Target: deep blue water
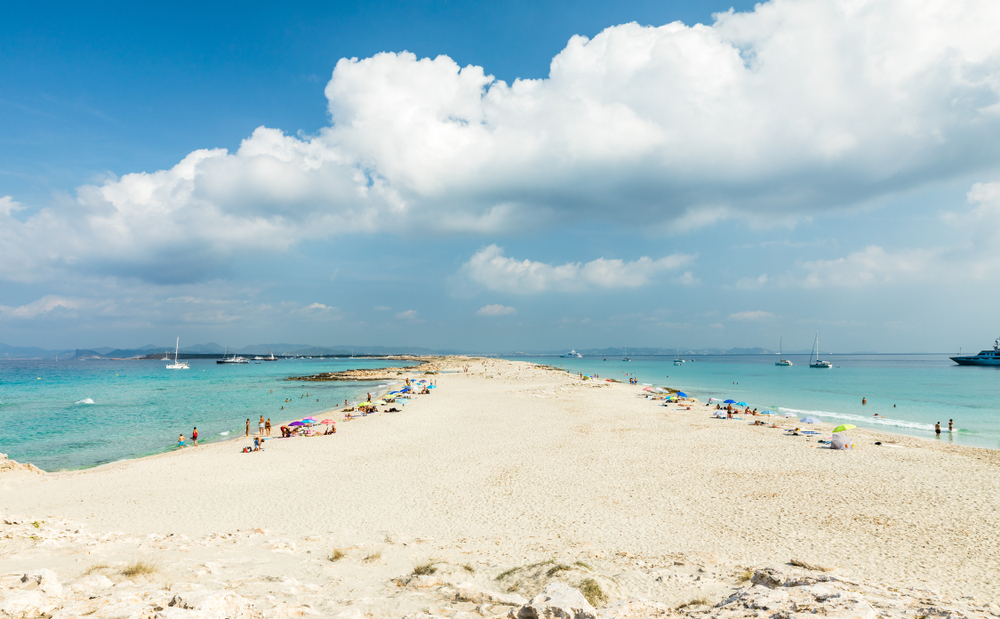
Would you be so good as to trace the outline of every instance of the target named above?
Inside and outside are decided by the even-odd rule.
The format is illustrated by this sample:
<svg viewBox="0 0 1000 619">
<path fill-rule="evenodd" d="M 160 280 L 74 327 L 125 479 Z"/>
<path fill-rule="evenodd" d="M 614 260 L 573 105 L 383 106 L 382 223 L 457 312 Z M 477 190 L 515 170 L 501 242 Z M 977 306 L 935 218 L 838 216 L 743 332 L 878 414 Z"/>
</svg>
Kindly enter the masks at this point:
<svg viewBox="0 0 1000 619">
<path fill-rule="evenodd" d="M 631 373 L 642 383 L 678 388 L 704 402 L 711 398 L 743 401 L 760 410 L 770 409 L 780 413 L 790 412 L 800 416 L 811 415 L 832 423 L 850 423 L 862 427 L 935 439 L 934 423 L 940 421 L 945 431 L 939 439 L 965 445 L 1000 449 L 1000 369 L 983 367 L 960 367 L 944 355 L 833 355 L 824 357 L 837 367 L 830 369 L 808 368 L 808 355 L 786 355 L 796 366 L 777 368 L 775 355 L 686 356 L 683 366 L 673 366 L 673 357 L 632 357 L 630 362 L 623 362 L 620 357 L 573 359 L 551 358 L 518 358 L 566 368 L 572 371 L 625 380 Z M 949 418 L 954 420 L 957 431 L 951 435 L 946 431 Z"/>
<path fill-rule="evenodd" d="M 244 434 L 247 417 L 254 429 L 260 414 L 271 419 L 273 424 L 327 411 L 347 401 L 358 400 L 380 383 L 333 382 L 323 383 L 284 381 L 288 377 L 355 368 L 373 368 L 408 364 L 404 362 L 355 359 L 296 359 L 245 365 L 219 365 L 213 360 L 189 360 L 190 370 L 166 370 L 164 361 L 52 361 L 48 360 L 0 361 L 0 451 L 17 461 L 30 462 L 46 470 L 79 468 L 176 449 L 178 434 L 183 433 L 189 439 L 193 427 L 198 426 L 200 443 Z"/>
</svg>

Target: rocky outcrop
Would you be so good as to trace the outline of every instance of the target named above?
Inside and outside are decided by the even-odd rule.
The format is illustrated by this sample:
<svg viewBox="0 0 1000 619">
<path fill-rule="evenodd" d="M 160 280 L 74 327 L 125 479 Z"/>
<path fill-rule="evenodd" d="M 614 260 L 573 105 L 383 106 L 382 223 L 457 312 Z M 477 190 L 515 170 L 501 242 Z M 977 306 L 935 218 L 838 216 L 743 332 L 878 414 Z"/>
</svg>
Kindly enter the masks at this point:
<svg viewBox="0 0 1000 619">
<path fill-rule="evenodd" d="M 597 613 L 593 606 L 586 600 L 580 591 L 560 582 L 548 584 L 543 592 L 518 609 L 511 610 L 509 614 L 510 619 L 597 619 Z"/>
<path fill-rule="evenodd" d="M 0 453 L 0 473 L 18 471 L 24 471 L 43 474 L 45 472 L 33 464 L 27 463 L 21 463 L 11 460 L 9 460 L 7 454 Z"/>
</svg>

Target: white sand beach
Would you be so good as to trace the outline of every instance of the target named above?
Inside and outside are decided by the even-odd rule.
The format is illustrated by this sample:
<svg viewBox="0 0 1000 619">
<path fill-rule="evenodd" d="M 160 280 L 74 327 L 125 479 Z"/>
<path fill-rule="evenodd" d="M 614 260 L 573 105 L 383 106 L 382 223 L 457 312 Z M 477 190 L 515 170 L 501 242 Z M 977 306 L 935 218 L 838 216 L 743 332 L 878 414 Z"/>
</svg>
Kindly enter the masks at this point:
<svg viewBox="0 0 1000 619">
<path fill-rule="evenodd" d="M 400 617 L 413 611 L 454 617 L 457 611 L 492 616 L 507 610 L 459 603 L 452 589 L 463 579 L 527 598 L 560 577 L 575 585 L 592 576 L 612 600 L 636 595 L 672 608 L 696 597 L 713 606 L 744 585 L 746 567 L 785 566 L 793 559 L 826 568 L 849 582 L 879 583 L 880 591 L 922 589 L 973 614 L 1000 600 L 1000 527 L 997 452 L 852 430 L 856 449 L 838 452 L 777 429 L 712 418 L 704 404 L 688 410 L 645 399 L 640 386 L 593 381 L 523 362 L 454 359 L 450 370 L 433 376 L 440 388 L 407 404 L 400 413 L 383 413 L 339 424 L 335 436 L 270 440 L 264 453 L 240 454 L 241 442 L 222 442 L 81 471 L 40 474 L 20 470 L 0 474 L 3 554 L 0 563 L 8 596 L 24 588 L 20 576 L 45 567 L 67 583 L 107 576 L 106 597 L 117 585 L 169 595 L 208 583 L 254 601 L 262 616 L 359 612 L 372 617 Z M 157 564 L 155 573 L 125 579 L 118 568 L 138 556 Z M 439 560 L 436 574 L 419 586 L 410 581 L 414 565 Z M 506 569 L 543 564 L 496 580 Z M 72 595 L 65 593 L 65 604 L 49 612 L 69 612 Z M 329 560 L 334 548 L 344 549 L 344 559 Z M 567 567 L 549 576 L 547 564 Z"/>
</svg>

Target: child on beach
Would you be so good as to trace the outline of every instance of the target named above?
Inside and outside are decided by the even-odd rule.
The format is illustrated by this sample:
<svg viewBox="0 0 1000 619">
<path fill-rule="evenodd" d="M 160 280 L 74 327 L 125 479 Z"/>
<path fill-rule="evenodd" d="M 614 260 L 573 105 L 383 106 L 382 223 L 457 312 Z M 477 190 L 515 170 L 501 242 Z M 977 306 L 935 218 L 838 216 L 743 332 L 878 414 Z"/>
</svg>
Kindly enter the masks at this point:
<svg viewBox="0 0 1000 619">
<path fill-rule="evenodd" d="M 183 434 L 180 434 L 179 437 L 178 442 L 178 446 L 180 447 L 184 447 L 184 438 Z"/>
</svg>

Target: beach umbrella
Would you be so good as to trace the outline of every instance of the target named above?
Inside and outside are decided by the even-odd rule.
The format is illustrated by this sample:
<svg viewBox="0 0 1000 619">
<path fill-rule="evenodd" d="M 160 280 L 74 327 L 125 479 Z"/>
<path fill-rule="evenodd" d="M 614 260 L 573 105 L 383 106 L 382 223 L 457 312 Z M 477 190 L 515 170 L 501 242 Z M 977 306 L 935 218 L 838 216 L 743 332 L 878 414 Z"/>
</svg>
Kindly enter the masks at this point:
<svg viewBox="0 0 1000 619">
<path fill-rule="evenodd" d="M 738 406 L 747 406 L 747 403 L 742 401 L 735 404 Z"/>
<path fill-rule="evenodd" d="M 796 417 L 795 413 L 787 412 L 782 415 L 787 418 Z"/>
<path fill-rule="evenodd" d="M 301 426 L 306 425 L 304 422 L 300 421 L 294 421 L 287 425 L 292 426 Z"/>
<path fill-rule="evenodd" d="M 427 388 L 431 389 L 435 389 L 437 386 L 435 385 L 431 385 Z"/>
<path fill-rule="evenodd" d="M 801 424 L 802 423 L 811 424 L 820 422 L 819 420 L 813 417 L 805 417 L 800 419 Z"/>
<path fill-rule="evenodd" d="M 856 428 L 856 426 L 851 424 L 844 424 L 836 427 L 832 432 L 836 433 Z"/>
<path fill-rule="evenodd" d="M 330 425 L 335 423 L 335 421 L 331 419 L 325 419 L 320 423 L 323 425 Z"/>
<path fill-rule="evenodd" d="M 734 400 L 730 399 L 727 399 L 722 402 L 724 403 L 730 404 L 734 404 L 736 403 Z"/>
<path fill-rule="evenodd" d="M 769 410 L 765 410 L 760 413 L 762 415 L 774 415 L 777 413 L 773 413 L 775 412 Z"/>
<path fill-rule="evenodd" d="M 686 393 L 682 392 L 677 392 L 676 396 L 681 397 L 687 398 L 688 396 Z"/>
</svg>

